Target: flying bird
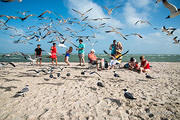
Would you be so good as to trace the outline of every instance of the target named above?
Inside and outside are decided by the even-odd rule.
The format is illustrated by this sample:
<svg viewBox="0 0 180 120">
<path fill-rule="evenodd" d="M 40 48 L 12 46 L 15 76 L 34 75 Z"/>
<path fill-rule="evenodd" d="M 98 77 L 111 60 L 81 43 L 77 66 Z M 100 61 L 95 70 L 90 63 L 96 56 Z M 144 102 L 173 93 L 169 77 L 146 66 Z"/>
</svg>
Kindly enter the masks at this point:
<svg viewBox="0 0 180 120">
<path fill-rule="evenodd" d="M 14 63 L 10 62 L 6 62 L 8 63 L 0 63 L 0 68 L 7 66 L 9 64 L 14 67 L 16 67 Z"/>
<path fill-rule="evenodd" d="M 178 37 L 177 36 L 173 38 L 174 42 L 172 43 L 176 44 L 180 43 L 180 38 L 178 41 L 177 39 Z"/>
<path fill-rule="evenodd" d="M 114 9 L 121 7 L 122 6 L 117 6 L 113 8 L 110 9 L 104 6 L 104 7 L 107 11 L 109 16 L 110 15 L 111 15 Z"/>
<path fill-rule="evenodd" d="M 9 18 L 3 23 L 5 24 L 11 19 L 16 19 L 20 17 L 14 16 L 2 15 L 0 15 L 0 17 L 4 17 Z"/>
<path fill-rule="evenodd" d="M 160 29 L 162 29 L 162 32 L 166 32 L 168 36 L 173 35 L 173 34 L 176 29 L 177 28 L 169 27 L 171 28 L 167 28 L 164 26 Z"/>
<path fill-rule="evenodd" d="M 84 12 L 84 13 L 77 11 L 79 10 L 72 9 L 73 11 L 79 14 L 80 14 L 81 18 L 82 17 L 93 9 L 94 8 L 90 8 L 90 9 Z"/>
<path fill-rule="evenodd" d="M 143 38 L 140 34 L 136 33 L 132 33 L 124 36 L 129 36 L 134 35 L 140 37 L 138 38 Z"/>
<path fill-rule="evenodd" d="M 145 20 L 139 20 L 135 22 L 135 26 L 136 25 L 139 23 L 144 24 L 145 23 L 151 25 L 152 25 L 149 21 Z"/>
<path fill-rule="evenodd" d="M 115 32 L 115 33 L 120 35 L 123 39 L 127 40 L 127 39 L 122 33 L 118 31 L 114 28 L 111 29 L 113 30 L 105 31 L 106 33 Z"/>
<path fill-rule="evenodd" d="M 163 3 L 165 7 L 169 9 L 170 13 L 170 15 L 165 18 L 169 19 L 167 18 L 173 18 L 179 15 L 180 15 L 180 7 L 178 10 L 176 6 L 170 3 L 166 0 L 162 0 Z"/>
<path fill-rule="evenodd" d="M 30 14 L 24 17 L 25 18 L 19 17 L 17 17 L 23 21 L 27 19 L 27 18 L 35 15 L 32 14 Z"/>
<path fill-rule="evenodd" d="M 100 77 L 102 76 L 95 71 L 92 72 L 88 73 L 91 74 L 96 74 Z"/>
<path fill-rule="evenodd" d="M 40 18 L 44 18 L 42 17 L 45 13 L 49 13 L 50 15 L 51 11 L 47 10 L 45 11 L 38 16 Z"/>
</svg>

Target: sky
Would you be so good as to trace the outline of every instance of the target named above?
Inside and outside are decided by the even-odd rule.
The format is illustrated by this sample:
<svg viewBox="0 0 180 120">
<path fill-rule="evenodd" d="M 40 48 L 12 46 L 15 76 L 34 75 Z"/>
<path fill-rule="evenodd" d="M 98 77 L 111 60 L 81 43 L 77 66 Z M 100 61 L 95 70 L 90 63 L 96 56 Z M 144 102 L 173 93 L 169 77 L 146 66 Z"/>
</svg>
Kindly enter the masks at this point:
<svg viewBox="0 0 180 120">
<path fill-rule="evenodd" d="M 47 13 L 43 17 L 50 17 L 53 21 L 52 28 L 57 30 L 64 35 L 64 37 L 78 45 L 77 38 L 73 38 L 69 37 L 71 32 L 66 31 L 67 26 L 73 30 L 78 32 L 77 35 L 87 35 L 91 36 L 95 35 L 95 38 L 90 38 L 91 43 L 97 42 L 94 46 L 91 46 L 90 42 L 84 39 L 85 49 L 85 53 L 88 53 L 92 48 L 95 49 L 96 53 L 103 53 L 103 50 L 109 50 L 109 47 L 113 40 L 116 40 L 121 42 L 123 46 L 123 50 L 125 53 L 128 49 L 130 54 L 180 54 L 180 44 L 173 44 L 173 39 L 176 35 L 180 40 L 180 15 L 174 18 L 165 19 L 170 13 L 168 9 L 163 6 L 162 2 L 155 4 L 155 0 L 24 0 L 21 2 L 17 2 L 17 1 L 5 3 L 0 1 L 0 15 L 7 15 L 23 17 L 22 15 L 17 12 L 30 11 L 26 14 L 33 14 L 34 16 L 30 17 L 26 20 L 22 21 L 19 19 L 14 20 L 10 20 L 7 25 L 12 27 L 16 27 L 18 33 L 14 30 L 6 30 L 0 29 L 0 53 L 9 53 L 19 51 L 26 53 L 34 53 L 34 48 L 35 50 L 37 44 L 41 44 L 41 48 L 44 50 L 49 51 L 52 44 L 46 42 L 56 38 L 56 36 L 51 37 L 49 36 L 39 42 L 35 40 L 29 41 L 33 44 L 25 43 L 14 44 L 16 43 L 12 42 L 20 37 L 11 38 L 10 35 L 20 34 L 26 35 L 30 34 L 28 31 L 32 31 L 31 33 L 37 31 L 37 29 L 33 28 L 30 30 L 27 29 L 28 27 L 33 25 L 37 27 L 42 27 L 46 25 L 50 24 L 50 20 L 40 20 L 36 17 L 46 10 L 52 11 L 51 15 Z M 78 13 L 74 12 L 73 9 L 84 12 L 91 8 L 94 8 L 84 16 L 88 16 L 88 20 L 81 22 L 83 26 L 83 24 L 87 23 L 90 25 L 98 26 L 99 24 L 106 23 L 104 28 L 94 29 L 87 27 L 83 27 L 77 24 L 72 24 L 74 25 L 59 23 L 55 18 L 62 19 L 59 15 L 63 16 L 64 19 L 73 18 L 78 18 L 78 20 L 82 20 Z M 117 28 L 121 28 L 123 30 L 117 30 L 125 35 L 133 33 L 138 33 L 142 35 L 143 40 L 136 36 L 128 36 L 126 41 L 119 34 L 113 33 L 104 33 L 112 28 L 106 26 L 112 26 Z M 152 28 L 161 28 L 161 26 L 172 27 L 178 28 L 177 29 L 172 36 L 167 36 L 166 33 L 162 32 L 161 29 L 155 30 Z M 104 8 L 105 5 L 108 8 L 112 8 L 117 6 L 121 6 L 118 8 L 113 10 L 112 14 L 108 15 L 106 10 Z M 143 24 L 133 24 L 138 20 L 145 20 L 149 21 L 153 25 Z M 167 0 L 178 8 L 180 8 L 180 0 Z M 89 19 L 98 18 L 104 18 L 108 18 L 112 18 L 111 19 L 99 21 L 93 21 Z M 60 54 L 64 54 L 66 49 L 58 47 L 58 51 Z M 8 18 L 2 17 L 1 16 L 0 21 L 4 21 Z M 69 47 L 71 44 L 66 42 L 65 45 Z M 74 47 L 73 53 L 77 53 Z M 80 31 L 85 28 L 85 31 Z M 42 33 L 45 34 L 46 32 Z"/>
</svg>

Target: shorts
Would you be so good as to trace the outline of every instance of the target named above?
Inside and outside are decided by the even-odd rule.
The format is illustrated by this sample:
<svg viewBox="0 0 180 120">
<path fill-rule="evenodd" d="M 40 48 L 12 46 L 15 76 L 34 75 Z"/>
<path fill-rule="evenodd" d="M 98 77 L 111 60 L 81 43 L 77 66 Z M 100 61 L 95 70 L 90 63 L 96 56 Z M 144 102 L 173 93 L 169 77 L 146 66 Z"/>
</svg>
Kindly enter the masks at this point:
<svg viewBox="0 0 180 120">
<path fill-rule="evenodd" d="M 91 63 L 92 65 L 96 65 L 97 63 L 97 61 L 92 61 Z"/>
<path fill-rule="evenodd" d="M 71 54 L 67 53 L 66 52 L 65 57 L 70 57 L 70 55 Z"/>
<path fill-rule="evenodd" d="M 56 53 L 52 53 L 52 56 L 51 54 L 50 58 L 55 59 L 57 58 Z"/>
<path fill-rule="evenodd" d="M 38 55 L 36 56 L 37 60 L 42 60 L 42 56 Z"/>
<path fill-rule="evenodd" d="M 129 63 L 126 63 L 124 66 L 124 68 L 129 68 Z"/>
<path fill-rule="evenodd" d="M 110 66 L 113 66 L 117 64 L 119 64 L 121 63 L 117 60 L 111 60 L 110 62 Z"/>
<path fill-rule="evenodd" d="M 82 58 L 84 57 L 84 54 L 78 54 L 79 57 Z"/>
</svg>

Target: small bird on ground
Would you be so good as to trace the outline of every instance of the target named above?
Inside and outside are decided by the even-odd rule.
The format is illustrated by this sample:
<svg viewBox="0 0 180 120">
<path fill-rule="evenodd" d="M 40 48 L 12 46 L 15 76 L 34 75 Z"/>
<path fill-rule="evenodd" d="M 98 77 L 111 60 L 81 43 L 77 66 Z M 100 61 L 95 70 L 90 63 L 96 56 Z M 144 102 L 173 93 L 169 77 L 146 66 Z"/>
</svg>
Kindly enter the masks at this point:
<svg viewBox="0 0 180 120">
<path fill-rule="evenodd" d="M 16 97 L 23 96 L 24 98 L 24 93 L 29 91 L 29 85 L 26 85 L 25 88 L 24 88 L 20 91 L 19 91 L 12 97 Z"/>
<path fill-rule="evenodd" d="M 114 73 L 114 77 L 121 77 L 115 72 L 117 71 L 113 71 Z"/>
<path fill-rule="evenodd" d="M 97 86 L 102 87 L 103 87 L 105 86 L 101 83 L 103 82 L 97 82 Z"/>
<path fill-rule="evenodd" d="M 57 73 L 57 77 L 60 77 L 61 74 L 59 73 Z"/>
<path fill-rule="evenodd" d="M 146 78 L 150 79 L 154 79 L 156 78 L 149 76 L 151 75 L 146 74 Z"/>
<path fill-rule="evenodd" d="M 134 98 L 132 94 L 127 91 L 127 89 L 123 89 L 124 91 L 124 97 L 128 99 L 132 99 L 132 100 L 137 98 Z"/>
</svg>

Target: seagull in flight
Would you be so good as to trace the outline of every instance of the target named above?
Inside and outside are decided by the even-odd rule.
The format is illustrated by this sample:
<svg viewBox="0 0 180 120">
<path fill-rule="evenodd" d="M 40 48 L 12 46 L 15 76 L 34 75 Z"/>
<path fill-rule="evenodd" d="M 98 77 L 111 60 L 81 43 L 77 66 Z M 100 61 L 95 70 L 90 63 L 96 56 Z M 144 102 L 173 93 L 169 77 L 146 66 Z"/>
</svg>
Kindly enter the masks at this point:
<svg viewBox="0 0 180 120">
<path fill-rule="evenodd" d="M 5 24 L 11 19 L 16 19 L 20 17 L 14 16 L 2 15 L 0 15 L 0 17 L 4 17 L 8 18 L 4 24 Z"/>
<path fill-rule="evenodd" d="M 51 11 L 47 10 L 45 11 L 38 16 L 40 18 L 44 18 L 42 17 L 45 13 L 49 13 L 50 15 Z"/>
<path fill-rule="evenodd" d="M 143 38 L 140 34 L 136 33 L 132 33 L 124 36 L 129 36 L 134 35 L 140 37 L 138 38 Z"/>
<path fill-rule="evenodd" d="M 172 43 L 176 44 L 180 43 L 180 38 L 178 41 L 177 39 L 178 37 L 177 36 L 173 38 L 174 42 Z"/>
<path fill-rule="evenodd" d="M 122 6 L 117 6 L 113 8 L 110 9 L 104 6 L 104 7 L 107 11 L 109 16 L 110 15 L 111 15 L 114 9 L 121 7 Z"/>
<path fill-rule="evenodd" d="M 166 0 L 162 0 L 163 3 L 165 7 L 169 9 L 170 13 L 170 15 L 165 18 L 169 19 L 167 18 L 173 18 L 179 15 L 180 15 L 180 7 L 178 10 L 176 6 L 170 3 Z"/>
<path fill-rule="evenodd" d="M 85 16 L 85 14 L 86 14 L 92 10 L 94 8 L 91 8 L 89 9 L 83 13 L 77 10 L 73 9 L 72 10 L 77 13 L 80 14 L 81 17 Z"/>
<path fill-rule="evenodd" d="M 152 25 L 149 21 L 145 20 L 139 20 L 135 22 L 135 26 L 136 25 L 139 23 L 143 24 L 146 23 L 150 25 Z"/>
<path fill-rule="evenodd" d="M 164 26 L 160 29 L 162 29 L 162 32 L 166 32 L 168 36 L 173 35 L 173 34 L 176 29 L 176 28 L 171 27 L 167 28 Z"/>
<path fill-rule="evenodd" d="M 121 32 L 117 31 L 116 30 L 116 29 L 112 27 L 112 30 L 106 31 L 105 32 L 107 33 L 114 32 L 120 35 L 123 39 L 127 40 L 127 39 Z"/>
<path fill-rule="evenodd" d="M 9 64 L 13 66 L 14 67 L 16 67 L 15 64 L 11 62 L 6 62 L 8 63 L 0 63 L 0 68 L 7 66 Z"/>
</svg>

